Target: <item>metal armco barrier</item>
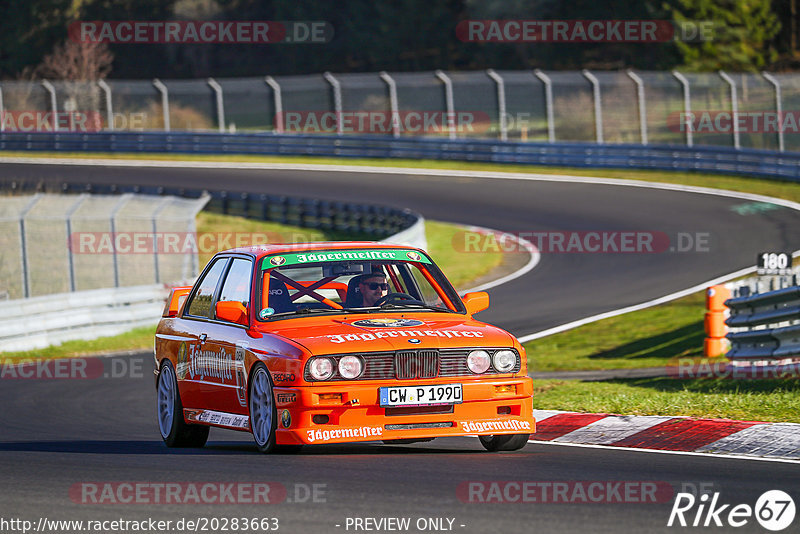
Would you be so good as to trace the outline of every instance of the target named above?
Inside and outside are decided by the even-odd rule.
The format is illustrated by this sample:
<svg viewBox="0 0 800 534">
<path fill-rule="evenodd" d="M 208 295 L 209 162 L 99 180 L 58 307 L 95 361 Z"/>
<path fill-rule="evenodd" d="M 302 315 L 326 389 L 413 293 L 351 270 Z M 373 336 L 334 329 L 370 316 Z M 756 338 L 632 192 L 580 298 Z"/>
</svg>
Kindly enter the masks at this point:
<svg viewBox="0 0 800 534">
<path fill-rule="evenodd" d="M 691 147 L 666 145 L 602 144 L 583 142 L 542 143 L 434 138 L 393 138 L 389 136 L 374 136 L 307 134 L 241 133 L 237 134 L 156 132 L 46 133 L 0 132 L 0 150 L 14 151 L 162 153 L 212 154 L 302 155 L 323 157 L 450 160 L 588 168 L 628 168 L 701 172 L 766 177 L 800 182 L 800 153 L 704 146 Z"/>
<path fill-rule="evenodd" d="M 732 347 L 726 356 L 730 359 L 770 360 L 800 357 L 800 323 L 787 326 L 777 326 L 782 323 L 800 321 L 800 287 L 796 286 L 754 295 L 730 299 L 724 303 L 730 310 L 731 315 L 725 322 L 730 328 L 743 328 L 739 331 L 728 333 L 726 337 L 730 340 Z"/>
</svg>

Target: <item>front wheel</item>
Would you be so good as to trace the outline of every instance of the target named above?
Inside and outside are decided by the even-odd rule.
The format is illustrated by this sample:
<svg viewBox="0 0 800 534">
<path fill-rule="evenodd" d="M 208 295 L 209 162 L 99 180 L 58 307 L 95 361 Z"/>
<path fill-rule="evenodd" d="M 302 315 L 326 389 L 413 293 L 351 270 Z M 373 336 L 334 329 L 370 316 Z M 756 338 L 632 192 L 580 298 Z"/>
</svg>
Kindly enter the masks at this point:
<svg viewBox="0 0 800 534">
<path fill-rule="evenodd" d="M 277 420 L 277 409 L 274 401 L 272 383 L 266 367 L 263 363 L 257 363 L 250 382 L 249 396 L 250 427 L 259 450 L 263 453 L 270 453 L 275 449 Z"/>
<path fill-rule="evenodd" d="M 160 433 L 162 438 L 168 447 L 203 447 L 208 439 L 209 427 L 204 425 L 190 425 L 185 423 L 183 416 L 183 410 L 178 389 L 175 372 L 171 362 L 167 360 L 163 365 L 158 377 L 157 398 L 157 415 Z"/>
<path fill-rule="evenodd" d="M 531 434 L 508 434 L 506 435 L 495 435 L 479 436 L 480 441 L 485 449 L 492 452 L 503 451 L 512 451 L 520 449 L 525 446 Z"/>
</svg>

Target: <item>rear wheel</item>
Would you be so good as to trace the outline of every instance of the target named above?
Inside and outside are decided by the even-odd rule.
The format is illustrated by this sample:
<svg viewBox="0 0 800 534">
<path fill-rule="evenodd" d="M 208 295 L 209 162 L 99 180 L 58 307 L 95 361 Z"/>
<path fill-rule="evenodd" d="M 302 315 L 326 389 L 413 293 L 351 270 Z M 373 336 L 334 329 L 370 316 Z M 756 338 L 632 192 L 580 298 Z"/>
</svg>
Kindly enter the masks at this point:
<svg viewBox="0 0 800 534">
<path fill-rule="evenodd" d="M 531 434 L 508 434 L 506 435 L 495 435 L 479 436 L 480 441 L 485 449 L 492 452 L 503 451 L 512 451 L 520 449 L 525 446 Z"/>
<path fill-rule="evenodd" d="M 266 367 L 263 363 L 257 363 L 250 379 L 249 396 L 250 427 L 259 450 L 263 453 L 272 452 L 275 448 L 277 421 L 277 409 L 274 401 L 272 383 Z"/>
<path fill-rule="evenodd" d="M 204 425 L 190 425 L 185 423 L 183 416 L 183 409 L 179 394 L 175 372 L 171 362 L 167 360 L 163 365 L 158 377 L 157 398 L 157 417 L 161 436 L 168 447 L 203 447 L 208 439 L 209 427 Z"/>
</svg>

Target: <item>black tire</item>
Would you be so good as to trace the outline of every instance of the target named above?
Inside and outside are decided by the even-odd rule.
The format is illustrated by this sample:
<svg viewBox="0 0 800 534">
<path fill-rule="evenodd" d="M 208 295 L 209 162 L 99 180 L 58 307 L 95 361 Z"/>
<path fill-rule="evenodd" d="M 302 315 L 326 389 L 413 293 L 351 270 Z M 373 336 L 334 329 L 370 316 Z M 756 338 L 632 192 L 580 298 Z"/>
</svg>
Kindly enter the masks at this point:
<svg viewBox="0 0 800 534">
<path fill-rule="evenodd" d="M 531 434 L 506 434 L 504 435 L 495 435 L 479 436 L 480 441 L 484 448 L 490 452 L 505 451 L 513 451 L 518 450 L 525 446 Z"/>
<path fill-rule="evenodd" d="M 248 406 L 250 418 L 250 428 L 259 451 L 263 453 L 269 453 L 274 451 L 276 446 L 277 411 L 270 374 L 264 364 L 259 362 L 254 366 L 249 383 L 248 392 Z"/>
<path fill-rule="evenodd" d="M 209 427 L 205 425 L 191 425 L 186 423 L 183 416 L 183 409 L 174 368 L 170 360 L 165 360 L 158 377 L 157 392 L 157 419 L 161 436 L 168 447 L 201 448 L 206 444 L 209 433 Z"/>
</svg>

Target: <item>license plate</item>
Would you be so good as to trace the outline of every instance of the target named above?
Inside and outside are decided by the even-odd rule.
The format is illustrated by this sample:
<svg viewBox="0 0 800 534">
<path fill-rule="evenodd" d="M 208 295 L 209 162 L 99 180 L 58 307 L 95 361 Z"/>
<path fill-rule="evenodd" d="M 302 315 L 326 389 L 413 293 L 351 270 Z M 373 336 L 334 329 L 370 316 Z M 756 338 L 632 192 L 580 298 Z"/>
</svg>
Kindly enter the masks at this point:
<svg viewBox="0 0 800 534">
<path fill-rule="evenodd" d="M 379 393 L 380 406 L 409 406 L 432 405 L 444 405 L 461 403 L 463 399 L 461 384 L 449 384 L 445 385 L 410 386 L 396 387 L 381 387 Z"/>
</svg>

